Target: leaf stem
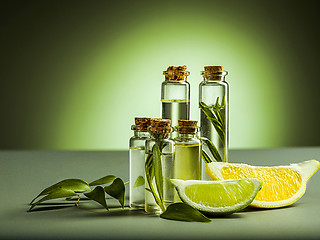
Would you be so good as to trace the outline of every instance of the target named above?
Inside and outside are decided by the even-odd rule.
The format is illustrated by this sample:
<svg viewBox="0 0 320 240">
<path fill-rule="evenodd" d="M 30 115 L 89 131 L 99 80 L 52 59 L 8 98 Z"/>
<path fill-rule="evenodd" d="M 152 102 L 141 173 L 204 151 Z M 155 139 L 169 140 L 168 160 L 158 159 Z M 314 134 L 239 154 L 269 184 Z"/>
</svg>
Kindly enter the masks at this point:
<svg viewBox="0 0 320 240">
<path fill-rule="evenodd" d="M 80 194 L 78 197 L 77 203 L 76 201 L 75 206 L 79 207 L 78 206 L 79 202 L 81 198 Z M 83 194 L 82 196 L 84 196 Z"/>
<path fill-rule="evenodd" d="M 158 196 L 156 193 L 156 191 L 153 185 L 153 184 L 148 181 L 149 185 L 150 189 L 151 187 L 151 192 L 153 195 L 155 199 L 155 200 L 163 212 L 164 210 L 165 212 L 165 208 L 162 201 Z"/>
</svg>

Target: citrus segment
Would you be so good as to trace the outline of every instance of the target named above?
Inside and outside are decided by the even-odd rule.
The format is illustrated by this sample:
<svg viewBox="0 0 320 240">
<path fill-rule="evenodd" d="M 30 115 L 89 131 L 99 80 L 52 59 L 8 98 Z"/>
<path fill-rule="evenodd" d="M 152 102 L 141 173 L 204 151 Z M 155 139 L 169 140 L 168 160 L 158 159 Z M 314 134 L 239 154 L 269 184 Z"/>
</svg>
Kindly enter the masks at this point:
<svg viewBox="0 0 320 240">
<path fill-rule="evenodd" d="M 207 173 L 213 180 L 253 178 L 259 179 L 262 183 L 262 188 L 251 205 L 258 207 L 269 208 L 273 208 L 287 206 L 297 201 L 305 192 L 307 180 L 319 169 L 320 163 L 314 159 L 297 164 L 292 164 L 288 166 L 262 167 L 252 166 L 245 164 L 241 164 L 216 162 L 210 163 L 206 165 Z"/>
<path fill-rule="evenodd" d="M 206 212 L 210 214 L 229 214 L 241 210 L 249 205 L 254 199 L 261 187 L 260 181 L 256 179 L 245 179 L 221 181 L 210 181 L 190 180 L 182 181 L 184 180 L 173 179 L 172 182 L 176 188 L 181 199 L 188 204 L 197 209 L 203 212 Z"/>
</svg>

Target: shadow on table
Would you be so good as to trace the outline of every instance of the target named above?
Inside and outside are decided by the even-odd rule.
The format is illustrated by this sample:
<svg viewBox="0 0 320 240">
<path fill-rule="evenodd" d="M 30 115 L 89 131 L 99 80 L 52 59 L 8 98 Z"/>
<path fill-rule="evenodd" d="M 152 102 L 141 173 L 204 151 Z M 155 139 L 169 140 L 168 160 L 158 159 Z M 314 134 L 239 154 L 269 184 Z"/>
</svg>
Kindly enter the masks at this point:
<svg viewBox="0 0 320 240">
<path fill-rule="evenodd" d="M 73 203 L 46 203 L 42 204 L 38 204 L 35 208 L 33 208 L 31 212 L 37 212 L 48 211 L 57 210 L 61 209 L 74 207 L 76 205 Z"/>
<path fill-rule="evenodd" d="M 118 206 L 108 206 L 109 210 L 107 210 L 96 204 L 83 204 L 85 203 L 80 204 L 76 207 L 73 203 L 68 203 L 66 206 L 66 203 L 42 203 L 32 210 L 32 212 L 39 212 L 45 213 L 47 212 L 46 216 L 49 217 L 50 215 L 55 217 L 59 214 L 64 218 L 68 217 L 73 218 L 89 218 L 112 217 L 121 217 L 140 216 L 153 218 L 157 218 L 160 216 L 153 214 L 149 214 L 141 210 L 132 209 L 128 207 L 122 208 Z M 213 215 L 207 217 L 212 218 L 235 219 L 244 217 L 241 214 L 236 213 L 228 215 L 222 216 Z M 58 211 L 65 208 L 69 211 Z"/>
<path fill-rule="evenodd" d="M 127 206 L 123 208 L 119 207 L 119 204 L 109 204 L 108 206 L 109 210 L 103 208 L 99 205 L 95 203 L 90 201 L 83 200 L 76 207 L 74 202 L 70 202 L 62 201 L 64 202 L 44 203 L 39 204 L 30 212 L 48 213 L 47 217 L 61 215 L 61 217 L 81 218 L 86 217 L 94 218 L 99 217 L 124 217 L 133 216 L 156 217 L 160 216 L 153 214 L 148 214 L 141 210 L 132 209 Z M 252 212 L 275 211 L 283 209 L 288 209 L 300 205 L 297 203 L 286 207 L 269 209 L 249 207 L 239 212 L 228 215 L 222 216 L 207 216 L 210 218 L 215 218 L 232 219 L 243 218 L 242 213 Z M 64 212 L 63 209 L 68 209 Z"/>
<path fill-rule="evenodd" d="M 244 212 L 257 212 L 270 211 L 274 211 L 283 209 L 287 209 L 295 207 L 299 205 L 299 203 L 296 203 L 292 204 L 293 205 L 277 208 L 262 208 L 252 207 L 250 206 L 246 208 L 243 210 L 241 211 Z"/>
<path fill-rule="evenodd" d="M 93 217 L 91 218 L 98 217 L 108 217 L 135 216 L 153 216 L 146 213 L 142 210 L 135 210 L 128 207 L 120 208 L 122 207 L 116 206 L 109 206 L 108 208 L 109 210 L 104 209 L 99 206 L 98 205 L 95 209 L 91 206 L 78 206 L 80 212 L 81 210 L 81 215 L 87 217 Z"/>
<path fill-rule="evenodd" d="M 82 218 L 85 214 L 87 218 L 88 217 L 104 217 L 108 216 L 110 217 L 115 216 L 113 217 L 128 216 L 153 216 L 146 213 L 142 210 L 138 210 L 130 209 L 127 205 L 123 208 L 116 206 L 108 206 L 108 210 L 103 208 L 99 205 L 92 203 L 88 204 L 83 202 L 79 203 L 77 207 L 73 202 L 68 203 L 64 202 L 59 203 L 55 202 L 56 203 L 42 203 L 37 205 L 30 213 L 35 212 L 33 213 L 39 212 L 46 213 L 44 212 L 51 213 L 55 212 L 62 209 L 68 209 L 71 217 L 76 217 L 80 215 Z M 59 213 L 66 217 L 67 212 L 63 212 L 59 211 Z"/>
</svg>

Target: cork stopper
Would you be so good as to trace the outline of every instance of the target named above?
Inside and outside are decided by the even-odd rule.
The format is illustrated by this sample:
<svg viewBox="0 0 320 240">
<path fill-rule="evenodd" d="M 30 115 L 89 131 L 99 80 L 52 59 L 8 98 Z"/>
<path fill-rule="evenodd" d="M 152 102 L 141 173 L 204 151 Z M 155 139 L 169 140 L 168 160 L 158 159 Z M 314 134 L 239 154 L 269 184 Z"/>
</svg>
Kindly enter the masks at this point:
<svg viewBox="0 0 320 240">
<path fill-rule="evenodd" d="M 187 80 L 186 77 L 187 76 L 191 73 L 185 70 L 188 68 L 184 65 L 182 66 L 169 66 L 166 71 L 163 71 L 163 73 L 165 76 L 165 80 L 169 81 L 170 80 L 181 81 L 185 81 Z"/>
<path fill-rule="evenodd" d="M 189 120 L 178 120 L 178 125 L 177 129 L 179 133 L 184 134 L 194 134 L 196 133 L 198 129 L 197 125 L 197 121 Z"/>
<path fill-rule="evenodd" d="M 223 66 L 204 66 L 204 71 L 201 72 L 201 75 L 207 80 L 223 80 L 224 78 L 228 73 L 227 71 L 223 71 Z"/>
<path fill-rule="evenodd" d="M 223 71 L 223 66 L 204 66 L 204 70 L 212 73 L 218 73 L 219 71 Z"/>
<path fill-rule="evenodd" d="M 150 126 L 148 130 L 151 133 L 158 134 L 162 134 L 166 135 L 170 133 L 172 129 L 170 126 L 171 122 L 171 120 L 167 119 L 155 118 L 151 118 L 150 122 Z"/>
<path fill-rule="evenodd" d="M 147 132 L 147 129 L 150 125 L 150 118 L 142 117 L 136 117 L 135 120 L 135 130 L 145 132 Z"/>
</svg>

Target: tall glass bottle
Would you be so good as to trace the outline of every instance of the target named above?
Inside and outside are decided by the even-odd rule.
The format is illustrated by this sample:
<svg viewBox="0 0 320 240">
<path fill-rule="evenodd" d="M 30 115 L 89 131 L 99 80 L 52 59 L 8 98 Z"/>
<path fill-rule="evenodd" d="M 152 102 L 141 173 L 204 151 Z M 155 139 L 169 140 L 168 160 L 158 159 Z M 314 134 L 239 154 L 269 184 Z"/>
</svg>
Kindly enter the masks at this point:
<svg viewBox="0 0 320 240">
<path fill-rule="evenodd" d="M 197 121 L 187 120 L 179 120 L 178 122 L 179 126 L 176 126 L 175 129 L 178 133 L 178 137 L 174 138 L 175 146 L 174 174 L 174 179 L 191 180 L 201 180 L 202 162 L 201 158 L 202 146 L 201 142 L 197 135 L 199 128 L 197 125 Z M 180 199 L 175 192 L 175 201 L 180 201 Z"/>
<path fill-rule="evenodd" d="M 168 205 L 174 201 L 174 189 L 170 181 L 173 177 L 174 148 L 174 142 L 170 138 L 170 134 L 172 130 L 170 126 L 170 120 L 166 119 L 151 119 L 151 123 L 149 130 L 151 136 L 146 140 L 145 157 L 145 172 L 146 178 L 145 188 L 146 186 L 145 195 L 145 211 L 149 213 L 154 213 L 158 214 L 164 211 Z"/>
<path fill-rule="evenodd" d="M 129 181 L 130 179 L 129 186 L 129 206 L 133 208 L 140 209 L 144 209 L 145 203 L 145 186 L 144 182 L 145 172 L 145 144 L 146 140 L 150 135 L 147 129 L 150 124 L 150 118 L 135 118 L 135 125 L 132 125 L 131 129 L 134 131 L 134 136 L 130 138 L 129 143 Z"/>
<path fill-rule="evenodd" d="M 223 70 L 223 66 L 205 66 L 201 74 L 203 76 L 203 80 L 199 86 L 199 100 L 200 122 L 200 136 L 208 139 L 212 142 L 213 148 L 217 148 L 217 151 L 210 151 L 207 146 L 203 146 L 206 153 L 211 157 L 213 161 L 221 161 L 228 162 L 228 152 L 229 112 L 229 89 L 228 84 L 225 80 L 227 72 Z"/>
<path fill-rule="evenodd" d="M 190 85 L 187 81 L 187 77 L 190 73 L 186 71 L 187 67 L 185 66 L 169 66 L 166 71 L 162 72 L 165 76 L 165 81 L 162 82 L 161 88 L 162 116 L 163 119 L 171 119 L 171 126 L 178 126 L 178 119 L 188 120 L 190 116 Z M 177 136 L 177 133 L 173 132 L 172 136 L 173 138 Z"/>
</svg>

